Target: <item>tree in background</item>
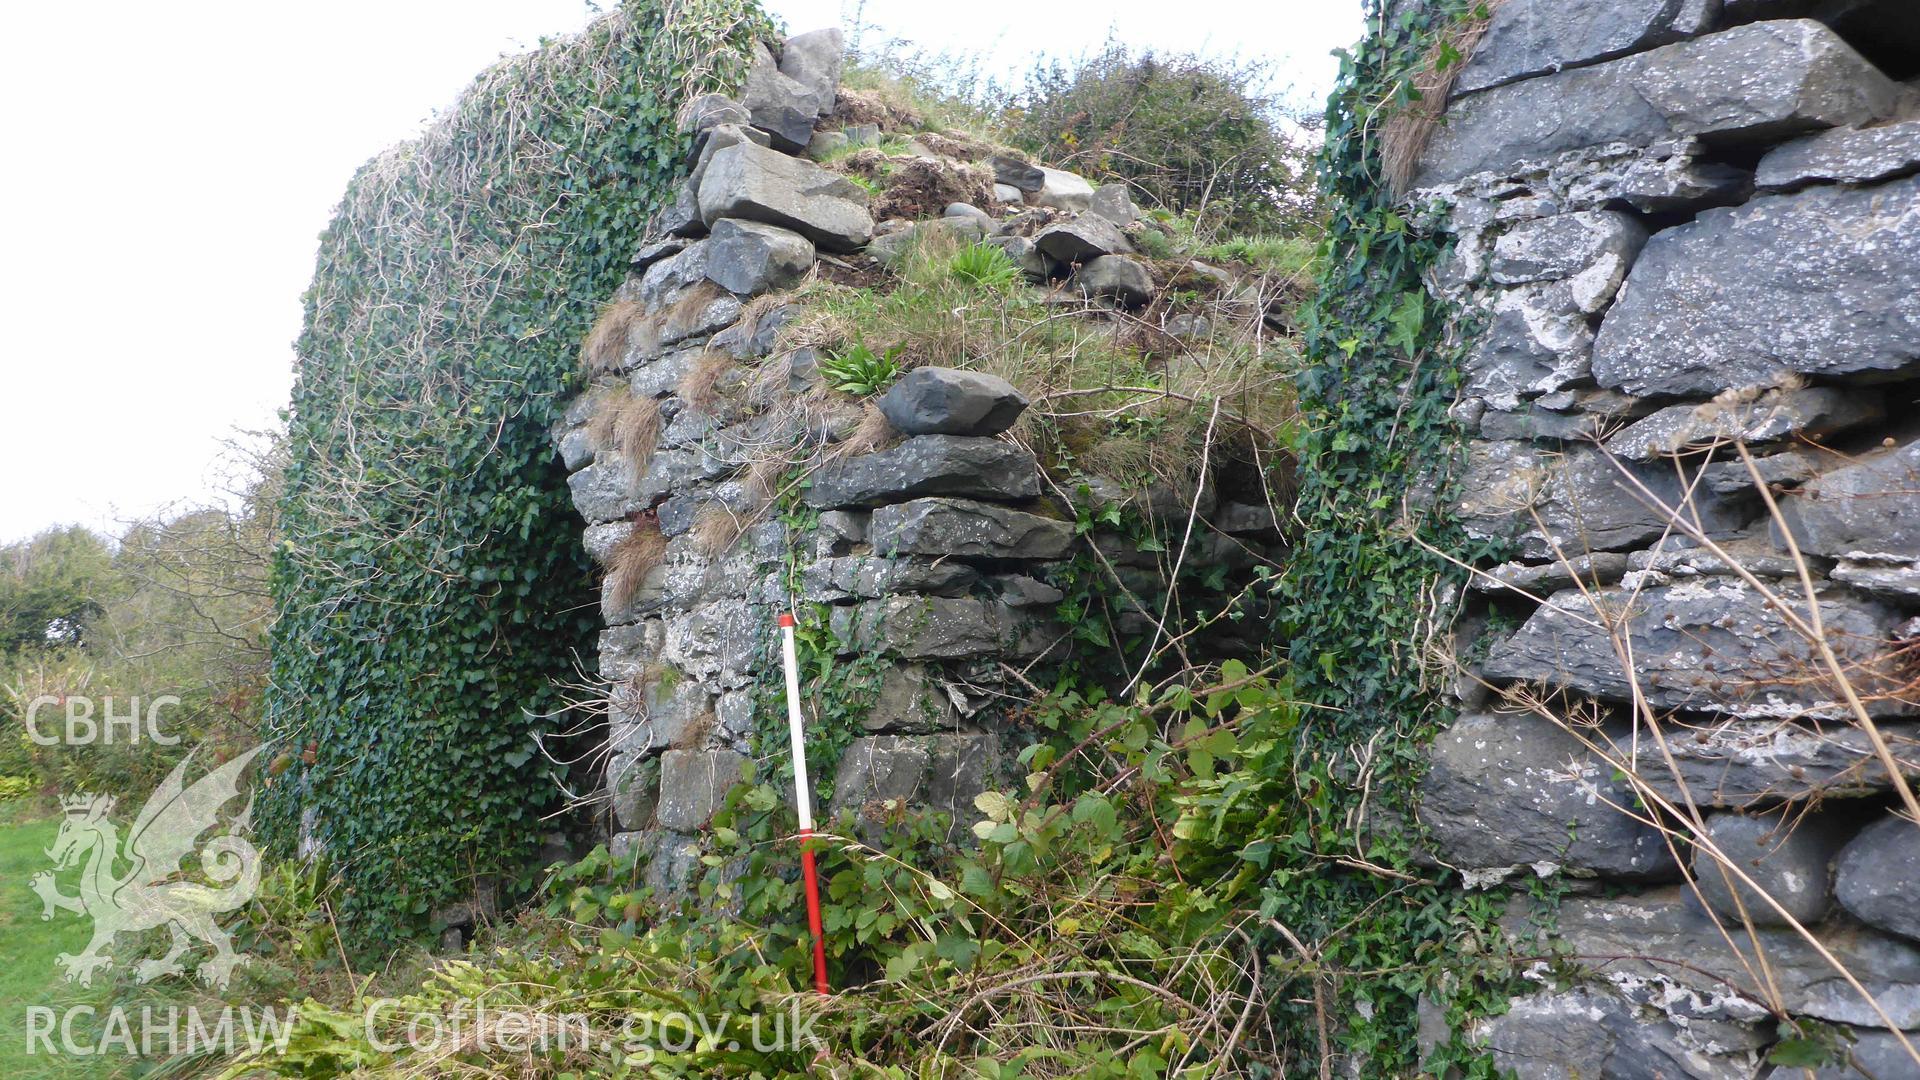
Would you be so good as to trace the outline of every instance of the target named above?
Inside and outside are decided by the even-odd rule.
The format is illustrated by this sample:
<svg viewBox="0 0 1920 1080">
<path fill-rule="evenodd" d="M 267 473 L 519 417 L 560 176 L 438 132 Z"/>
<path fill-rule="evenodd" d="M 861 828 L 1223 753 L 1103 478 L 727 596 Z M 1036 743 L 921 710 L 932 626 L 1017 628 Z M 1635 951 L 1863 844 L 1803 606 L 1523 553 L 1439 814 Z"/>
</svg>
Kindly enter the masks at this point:
<svg viewBox="0 0 1920 1080">
<path fill-rule="evenodd" d="M 29 539 L 0 548 L 0 653 L 84 645 L 92 628 L 118 586 L 111 569 L 113 553 L 108 542 L 80 525 L 49 528 Z"/>
<path fill-rule="evenodd" d="M 257 741 L 259 703 L 268 670 L 267 636 L 273 613 L 266 581 L 277 536 L 275 521 L 282 441 L 277 435 L 229 448 L 240 475 L 226 504 L 177 509 L 131 524 L 116 541 L 77 525 L 50 529 L 28 540 L 0 548 L 0 712 L 7 725 L 0 742 L 0 796 L 90 790 L 129 793 L 151 789 L 182 755 L 203 746 L 212 758 L 243 750 Z M 176 745 L 129 740 L 123 728 L 113 741 L 78 746 L 37 744 L 30 739 L 25 717 L 36 698 L 90 697 L 101 708 L 109 697 L 118 716 L 167 696 L 179 699 L 160 714 L 166 735 L 180 737 Z M 64 711 L 44 706 L 35 719 L 42 732 L 62 730 Z"/>
</svg>

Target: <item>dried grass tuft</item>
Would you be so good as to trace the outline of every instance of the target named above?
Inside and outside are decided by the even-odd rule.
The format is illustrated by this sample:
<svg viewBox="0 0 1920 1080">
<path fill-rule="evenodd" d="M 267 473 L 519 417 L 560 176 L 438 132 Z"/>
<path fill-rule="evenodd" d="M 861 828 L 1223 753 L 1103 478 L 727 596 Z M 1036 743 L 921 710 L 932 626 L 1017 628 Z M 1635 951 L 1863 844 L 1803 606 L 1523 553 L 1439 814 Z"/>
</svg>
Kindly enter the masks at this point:
<svg viewBox="0 0 1920 1080">
<path fill-rule="evenodd" d="M 708 558 L 716 558 L 730 548 L 746 530 L 750 520 L 749 516 L 737 514 L 722 504 L 712 503 L 701 510 L 689 530 L 690 539 L 696 550 Z"/>
<path fill-rule="evenodd" d="M 581 363 L 588 376 L 620 370 L 628 348 L 630 331 L 636 319 L 640 317 L 644 310 L 639 301 L 630 299 L 615 299 L 604 306 L 584 342 L 581 351 Z"/>
<path fill-rule="evenodd" d="M 1491 0 L 1470 15 L 1458 21 L 1436 40 L 1412 80 L 1418 97 L 1387 120 L 1380 134 L 1383 178 L 1391 194 L 1399 199 L 1411 186 L 1421 158 L 1442 115 L 1458 77 L 1490 25 L 1492 13 L 1504 0 Z M 1442 56 L 1450 47 L 1459 58 L 1442 70 L 1438 64 Z"/>
<path fill-rule="evenodd" d="M 656 520 L 649 514 L 635 521 L 632 531 L 612 549 L 608 561 L 609 603 L 615 609 L 625 608 L 635 597 L 647 578 L 665 559 L 667 543 Z"/>
<path fill-rule="evenodd" d="M 636 484 L 645 473 L 656 450 L 661 427 L 660 405 L 656 399 L 633 395 L 627 387 L 621 385 L 600 401 L 587 429 L 588 440 L 597 451 L 616 451 L 629 467 L 630 475 Z"/>
<path fill-rule="evenodd" d="M 675 393 L 692 407 L 702 412 L 710 412 L 721 396 L 720 385 L 734 368 L 734 360 L 725 353 L 710 349 L 703 352 L 678 382 Z"/>
<path fill-rule="evenodd" d="M 827 455 L 828 459 L 838 459 L 871 452 L 881 448 L 899 435 L 873 401 L 863 403 L 861 421 L 846 438 L 828 448 Z"/>
</svg>

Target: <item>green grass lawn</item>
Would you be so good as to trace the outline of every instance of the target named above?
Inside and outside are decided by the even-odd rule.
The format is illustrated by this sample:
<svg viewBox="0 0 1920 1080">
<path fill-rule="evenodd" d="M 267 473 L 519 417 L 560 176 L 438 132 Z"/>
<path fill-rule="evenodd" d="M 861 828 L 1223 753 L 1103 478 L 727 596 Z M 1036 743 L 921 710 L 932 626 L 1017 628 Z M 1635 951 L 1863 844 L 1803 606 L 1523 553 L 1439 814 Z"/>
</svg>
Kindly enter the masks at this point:
<svg viewBox="0 0 1920 1080">
<path fill-rule="evenodd" d="M 44 853 L 58 830 L 58 815 L 43 811 L 25 811 L 17 805 L 0 804 L 0 1076 L 13 1080 L 114 1076 L 129 1064 L 124 1058 L 111 1061 L 27 1053 L 27 1009 L 37 1004 L 58 1010 L 70 1005 L 103 1004 L 109 993 L 102 985 L 85 991 L 64 982 L 54 959 L 60 952 L 77 952 L 86 945 L 91 924 L 72 913 L 60 913 L 50 922 L 41 920 L 42 902 L 28 885 L 33 873 L 52 867 Z"/>
</svg>

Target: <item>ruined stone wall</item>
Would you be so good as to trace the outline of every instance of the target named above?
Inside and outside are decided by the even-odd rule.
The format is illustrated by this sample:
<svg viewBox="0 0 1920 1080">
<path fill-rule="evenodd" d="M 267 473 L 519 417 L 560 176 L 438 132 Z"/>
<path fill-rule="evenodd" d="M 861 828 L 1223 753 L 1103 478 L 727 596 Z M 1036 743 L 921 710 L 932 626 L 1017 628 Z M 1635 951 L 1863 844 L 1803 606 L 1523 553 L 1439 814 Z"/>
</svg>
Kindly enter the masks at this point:
<svg viewBox="0 0 1920 1080">
<path fill-rule="evenodd" d="M 1894 1029 L 1920 1044 L 1920 835 L 1885 763 L 1920 775 L 1920 688 L 1912 655 L 1920 624 L 1920 88 L 1920 6 L 1905 0 L 1817 3 L 1764 0 L 1511 0 L 1498 6 L 1422 156 L 1410 201 L 1456 243 L 1430 290 L 1461 305 L 1473 343 L 1455 416 L 1472 438 L 1458 511 L 1473 535 L 1509 541 L 1512 561 L 1478 567 L 1459 633 L 1461 716 L 1435 743 L 1419 809 L 1437 861 L 1461 870 L 1472 887 L 1537 874 L 1569 892 L 1540 936 L 1542 952 L 1572 956 L 1575 978 L 1537 972 L 1541 989 L 1474 1032 L 1524 1077 L 1761 1077 L 1785 1017 L 1852 1027 L 1857 1065 L 1820 1070 L 1819 1077 L 1920 1077 Z M 1874 999 L 1850 987 L 1791 921 L 1806 927 Z M 1712 848 L 1773 898 L 1729 880 Z"/>
<path fill-rule="evenodd" d="M 764 49 L 737 100 L 714 95 L 694 102 L 683 122 L 696 141 L 679 201 L 658 216 L 587 349 L 595 377 L 555 431 L 590 555 L 604 568 L 596 687 L 609 701 L 604 789 L 614 853 L 640 852 L 644 882 L 665 900 L 684 895 L 699 864 L 700 838 L 736 783 L 783 767 L 787 754 L 775 616 L 800 611 L 806 652 L 837 654 L 840 682 L 806 687 L 809 736 L 820 739 L 829 695 L 850 695 L 858 726 L 830 773 L 832 803 L 815 809 L 827 823 L 849 814 L 862 832 L 904 812 L 941 811 L 964 837 L 982 790 L 1012 784 L 1009 717 L 1035 696 L 1021 680 L 1068 648 L 1068 630 L 1054 621 L 1064 561 L 1086 545 L 1065 486 L 1099 478 L 1048 476 L 1032 450 L 1005 435 L 1030 403 L 1017 386 L 982 372 L 914 366 L 871 403 L 823 384 L 819 350 L 787 345 L 782 331 L 800 310 L 791 293 L 813 274 L 871 287 L 916 238 L 934 230 L 1002 247 L 1032 282 L 1057 281 L 1061 313 L 1104 325 L 1118 306 L 1143 302 L 1154 284 L 1125 237 L 1139 215 L 1122 188 L 1097 190 L 1078 176 L 1009 159 L 975 162 L 975 148 L 933 134 L 913 138 L 892 168 L 981 179 L 980 206 L 956 205 L 928 221 L 875 217 L 867 189 L 809 159 L 880 142 L 880 128 L 833 111 L 842 54 L 837 30 L 790 38 L 778 57 Z M 1279 532 L 1268 508 L 1222 501 L 1210 484 L 1171 499 L 1208 517 L 1194 529 L 1195 563 L 1244 572 Z M 1155 561 L 1098 532 L 1092 538 L 1125 579 L 1152 596 Z M 1136 631 L 1147 616 L 1129 611 L 1121 628 Z"/>
</svg>

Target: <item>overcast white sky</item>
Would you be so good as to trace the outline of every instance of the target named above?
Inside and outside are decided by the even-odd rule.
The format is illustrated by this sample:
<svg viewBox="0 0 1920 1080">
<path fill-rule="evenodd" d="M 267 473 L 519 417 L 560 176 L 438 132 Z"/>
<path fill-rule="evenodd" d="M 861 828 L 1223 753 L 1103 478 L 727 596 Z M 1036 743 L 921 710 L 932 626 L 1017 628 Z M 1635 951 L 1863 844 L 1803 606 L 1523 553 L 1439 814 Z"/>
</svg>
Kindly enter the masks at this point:
<svg viewBox="0 0 1920 1080">
<path fill-rule="evenodd" d="M 324 3 L 108 0 L 94 3 L 11 3 L 0 6 L 0 98 L 4 98 L 8 166 L 0 175 L 0 204 L 9 207 L 11 240 L 0 271 L 0 542 L 68 521 L 117 532 L 116 523 L 221 489 L 220 442 L 236 429 L 269 426 L 291 385 L 291 352 L 318 235 L 352 171 L 380 148 L 411 135 L 491 60 L 584 25 L 590 13 L 581 0 L 328 0 Z M 1231 0 L 1169 5 L 1162 0 L 976 6 L 965 11 L 927 0 L 768 0 L 792 32 L 863 19 L 877 35 L 985 55 L 988 68 L 1016 73 L 1038 52 L 1072 57 L 1097 48 L 1111 35 L 1130 45 L 1272 58 L 1305 95 L 1322 96 L 1335 73 L 1329 52 L 1359 36 L 1359 0 Z"/>
</svg>

